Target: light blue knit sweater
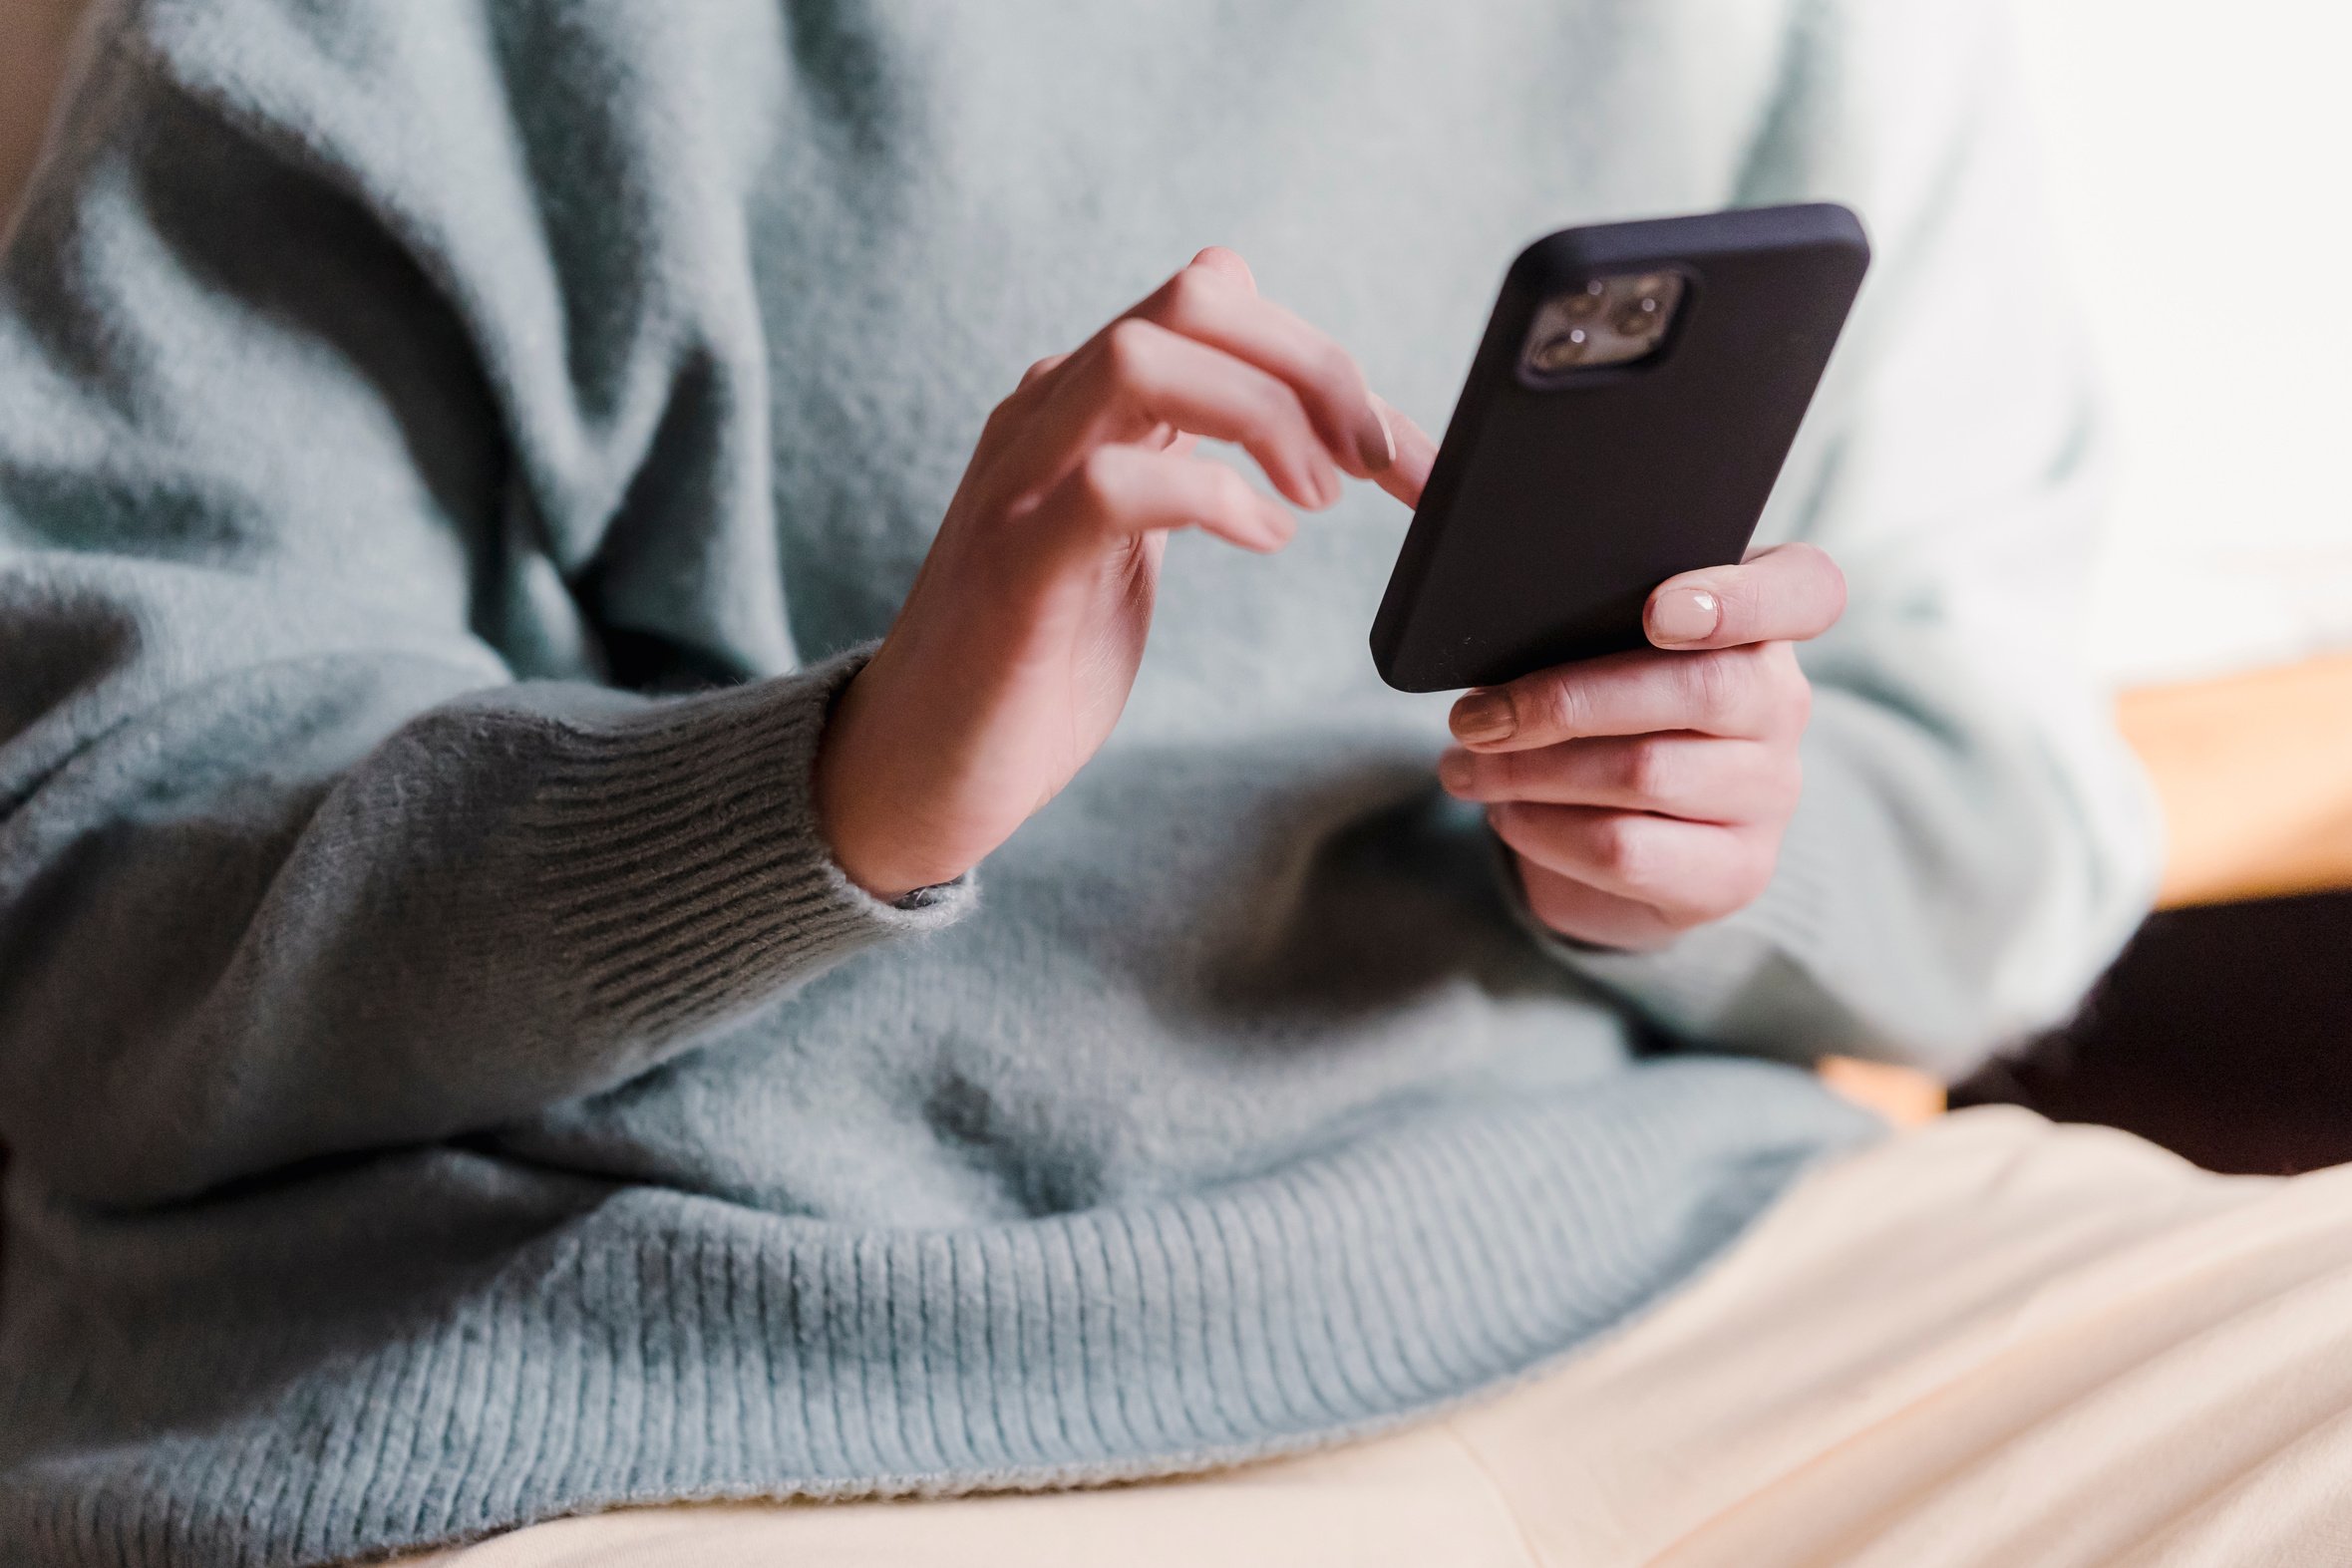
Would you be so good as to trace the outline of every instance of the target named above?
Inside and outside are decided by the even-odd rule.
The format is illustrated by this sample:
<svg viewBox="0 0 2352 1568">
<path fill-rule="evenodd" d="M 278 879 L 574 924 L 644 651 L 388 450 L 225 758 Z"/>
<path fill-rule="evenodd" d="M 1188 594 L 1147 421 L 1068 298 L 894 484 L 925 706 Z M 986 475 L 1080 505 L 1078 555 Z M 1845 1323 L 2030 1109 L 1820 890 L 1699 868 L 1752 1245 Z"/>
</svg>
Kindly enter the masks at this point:
<svg viewBox="0 0 2352 1568">
<path fill-rule="evenodd" d="M 1699 1049 L 1903 1055 L 1949 1071 L 2068 1002 L 2132 918 L 2149 870 L 2146 826 L 2065 646 L 2087 509 L 2083 384 L 2043 283 L 1973 0 L 1891 7 L 1539 0 L 1466 8 L 1157 4 L 152 0 L 101 19 L 0 281 L 0 1135 L 10 1147 L 0 1319 L 0 1558 L 12 1565 L 306 1564 L 435 1543 L 622 1500 L 1032 1485 L 1159 1473 L 1370 1430 L 1527 1372 L 1688 1278 L 1816 1155 L 1868 1133 L 1802 1071 Z M 913 909 L 876 906 L 840 877 L 810 819 L 807 773 L 831 695 L 890 621 L 987 408 L 1036 356 L 1070 345 L 1210 240 L 1238 247 L 1265 287 L 1355 346 L 1384 394 L 1438 424 L 1514 246 L 1560 222 L 1798 196 L 1841 196 L 1870 216 L 1883 263 L 1766 523 L 1842 555 L 1854 609 L 1807 658 L 1820 687 L 1806 801 L 1762 903 L 1651 958 L 1554 951 L 1517 922 L 1482 831 L 1432 787 L 1442 710 L 1378 685 L 1363 640 L 1406 517 L 1367 490 L 1271 561 L 1176 538 L 1143 678 L 1110 747 L 974 878 Z"/>
</svg>

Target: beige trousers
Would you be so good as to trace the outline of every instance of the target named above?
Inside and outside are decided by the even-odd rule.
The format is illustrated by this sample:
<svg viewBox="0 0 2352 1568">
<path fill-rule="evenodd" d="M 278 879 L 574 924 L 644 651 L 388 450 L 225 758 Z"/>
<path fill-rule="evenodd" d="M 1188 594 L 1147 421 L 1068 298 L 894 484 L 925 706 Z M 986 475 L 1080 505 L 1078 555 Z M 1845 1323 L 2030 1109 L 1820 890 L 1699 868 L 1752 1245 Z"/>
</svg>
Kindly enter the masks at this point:
<svg viewBox="0 0 2352 1568">
<path fill-rule="evenodd" d="M 1377 1439 L 1175 1481 L 1084 1491 L 895 1502 L 663 1506 L 557 1521 L 422 1560 L 446 1568 L 794 1568 L 800 1565 L 1249 1568 L 1274 1564 L 1729 1568 L 1990 1568 L 2130 1564 L 2288 1568 L 2352 1564 L 2352 1166 L 2290 1179 L 2210 1176 L 2133 1137 L 1998 1107 L 1962 1111 L 1814 1172 L 1699 1281 L 1624 1332 L 1506 1394 Z"/>
</svg>

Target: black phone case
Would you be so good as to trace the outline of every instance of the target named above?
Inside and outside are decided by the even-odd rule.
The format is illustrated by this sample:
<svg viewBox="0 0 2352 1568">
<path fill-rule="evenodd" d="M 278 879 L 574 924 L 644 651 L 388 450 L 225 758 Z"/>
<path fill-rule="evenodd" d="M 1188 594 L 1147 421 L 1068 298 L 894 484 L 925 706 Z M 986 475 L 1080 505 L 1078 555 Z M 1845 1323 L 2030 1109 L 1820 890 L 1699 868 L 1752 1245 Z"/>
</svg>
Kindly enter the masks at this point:
<svg viewBox="0 0 2352 1568">
<path fill-rule="evenodd" d="M 1499 684 L 1540 668 L 1644 644 L 1642 609 L 1657 582 L 1680 572 L 1741 559 L 1867 268 L 1869 249 L 1857 216 L 1837 204 L 1803 204 L 1566 229 L 1532 243 L 1511 266 L 1371 631 L 1372 653 L 1382 678 L 1401 691 L 1435 691 Z M 1670 270 L 1683 276 L 1685 292 L 1664 341 L 1648 359 L 1539 385 L 1521 376 L 1520 348 L 1541 302 L 1595 277 Z"/>
</svg>

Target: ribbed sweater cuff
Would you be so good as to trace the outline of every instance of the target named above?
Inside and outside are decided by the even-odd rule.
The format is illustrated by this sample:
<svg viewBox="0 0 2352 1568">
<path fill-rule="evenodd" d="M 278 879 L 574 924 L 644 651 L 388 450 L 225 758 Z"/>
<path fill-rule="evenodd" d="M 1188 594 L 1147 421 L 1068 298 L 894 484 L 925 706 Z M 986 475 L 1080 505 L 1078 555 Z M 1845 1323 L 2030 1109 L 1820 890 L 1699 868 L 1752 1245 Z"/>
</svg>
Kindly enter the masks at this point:
<svg viewBox="0 0 2352 1568">
<path fill-rule="evenodd" d="M 976 895 L 970 876 L 887 904 L 860 890 L 840 869 L 820 829 L 813 802 L 812 771 L 827 719 L 840 690 L 871 654 L 864 646 L 808 671 L 661 705 L 562 732 L 531 812 L 539 885 L 562 958 L 574 968 L 587 1014 L 628 1032 L 664 1034 L 744 1010 L 858 950 L 895 935 L 933 930 L 963 915 Z"/>
<path fill-rule="evenodd" d="M 1757 901 L 1729 916 L 1687 932 L 1663 950 L 1637 952 L 1597 947 L 1565 939 L 1543 926 L 1530 912 L 1508 851 L 1498 846 L 1515 915 L 1543 947 L 1575 972 L 1615 996 L 1667 1035 L 1683 1041 L 1735 1046 L 1808 1061 L 1834 1031 L 1827 1020 L 1799 1021 L 1793 1029 L 1764 1014 L 1787 1000 L 1788 986 L 1774 984 L 1774 971 L 1789 963 L 1811 973 L 1811 956 L 1821 950 L 1834 887 L 1837 846 L 1823 823 L 1802 810 L 1789 824 L 1773 879 Z"/>
</svg>

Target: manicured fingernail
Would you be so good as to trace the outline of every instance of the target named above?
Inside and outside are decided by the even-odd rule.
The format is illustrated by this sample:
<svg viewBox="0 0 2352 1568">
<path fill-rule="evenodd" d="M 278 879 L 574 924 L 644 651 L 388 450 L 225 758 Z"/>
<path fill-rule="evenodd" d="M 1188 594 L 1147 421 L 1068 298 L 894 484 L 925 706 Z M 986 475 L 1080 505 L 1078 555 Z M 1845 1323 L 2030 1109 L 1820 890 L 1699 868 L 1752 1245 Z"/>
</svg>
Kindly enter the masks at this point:
<svg viewBox="0 0 2352 1568">
<path fill-rule="evenodd" d="M 1475 780 L 1475 770 L 1470 754 L 1457 751 L 1449 751 L 1441 757 L 1438 767 L 1438 775 L 1441 784 L 1450 792 L 1461 794 L 1470 789 Z"/>
<path fill-rule="evenodd" d="M 1470 743 L 1490 743 L 1508 739 L 1516 731 L 1515 716 L 1510 699 L 1504 692 L 1475 692 L 1458 701 L 1451 715 L 1451 727 L 1458 738 Z"/>
<path fill-rule="evenodd" d="M 1385 470 L 1395 463 L 1396 452 L 1393 434 L 1376 400 L 1369 407 L 1371 424 L 1360 429 L 1357 439 L 1359 459 L 1367 470 L 1375 472 Z"/>
<path fill-rule="evenodd" d="M 1702 640 L 1714 634 L 1720 623 L 1720 606 L 1715 595 L 1702 589 L 1685 587 L 1672 589 L 1658 595 L 1650 608 L 1649 625 L 1653 641 L 1660 644 L 1683 644 Z"/>
</svg>

